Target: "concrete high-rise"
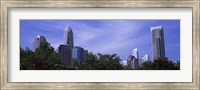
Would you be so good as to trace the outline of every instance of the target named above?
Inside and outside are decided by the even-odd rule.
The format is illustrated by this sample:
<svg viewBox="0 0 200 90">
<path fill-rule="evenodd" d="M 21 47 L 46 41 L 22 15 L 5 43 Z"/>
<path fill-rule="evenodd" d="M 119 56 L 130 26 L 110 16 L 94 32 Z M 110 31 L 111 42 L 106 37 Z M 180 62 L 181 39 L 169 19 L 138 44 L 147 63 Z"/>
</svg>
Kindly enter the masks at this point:
<svg viewBox="0 0 200 90">
<path fill-rule="evenodd" d="M 135 58 L 135 56 L 129 55 L 128 59 L 127 60 L 127 66 L 133 69 L 138 69 L 139 65 L 138 59 Z"/>
<path fill-rule="evenodd" d="M 33 52 L 35 52 L 37 48 L 38 48 L 43 44 L 47 43 L 46 38 L 43 36 L 37 35 L 35 39 L 34 38 L 33 47 Z"/>
<path fill-rule="evenodd" d="M 146 53 L 143 57 L 144 62 L 145 61 L 149 61 L 149 55 L 147 54 Z"/>
<path fill-rule="evenodd" d="M 135 57 L 137 59 L 139 59 L 138 49 L 136 48 L 134 49 L 133 50 L 131 55 Z"/>
<path fill-rule="evenodd" d="M 150 55 L 146 54 L 140 58 L 141 63 L 146 62 L 144 61 L 149 61 L 149 56 Z"/>
<path fill-rule="evenodd" d="M 59 48 L 59 52 L 61 53 L 61 57 L 62 63 L 63 64 L 65 68 L 71 68 L 72 56 L 72 50 L 74 46 L 73 37 L 73 33 L 71 28 L 69 27 L 71 26 L 67 26 L 67 27 L 64 31 L 64 41 L 63 45 L 60 45 Z"/>
<path fill-rule="evenodd" d="M 152 47 L 153 55 L 153 59 L 162 58 L 166 57 L 165 56 L 165 51 L 164 38 L 164 34 L 163 27 L 161 26 L 154 26 L 156 27 L 151 27 L 151 33 Z"/>
<path fill-rule="evenodd" d="M 139 67 L 141 63 L 141 62 L 139 58 L 139 56 L 138 49 L 137 48 L 133 49 L 133 50 L 131 55 L 135 57 L 136 60 L 137 58 L 137 62 L 135 62 Z"/>
</svg>

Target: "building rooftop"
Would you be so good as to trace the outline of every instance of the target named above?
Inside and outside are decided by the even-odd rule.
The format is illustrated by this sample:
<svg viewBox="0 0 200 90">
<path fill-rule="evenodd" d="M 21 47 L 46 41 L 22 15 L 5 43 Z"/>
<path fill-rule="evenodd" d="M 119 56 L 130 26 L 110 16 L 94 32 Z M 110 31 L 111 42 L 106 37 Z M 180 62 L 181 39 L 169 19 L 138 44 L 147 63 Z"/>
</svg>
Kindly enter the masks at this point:
<svg viewBox="0 0 200 90">
<path fill-rule="evenodd" d="M 42 36 L 38 35 L 35 37 L 39 38 Z"/>
<path fill-rule="evenodd" d="M 160 25 L 161 26 L 157 26 L 151 27 L 151 31 L 156 30 L 164 28 Z"/>
<path fill-rule="evenodd" d="M 71 28 L 68 24 L 67 27 L 66 26 L 65 31 L 69 31 L 68 32 L 73 30 Z"/>
</svg>

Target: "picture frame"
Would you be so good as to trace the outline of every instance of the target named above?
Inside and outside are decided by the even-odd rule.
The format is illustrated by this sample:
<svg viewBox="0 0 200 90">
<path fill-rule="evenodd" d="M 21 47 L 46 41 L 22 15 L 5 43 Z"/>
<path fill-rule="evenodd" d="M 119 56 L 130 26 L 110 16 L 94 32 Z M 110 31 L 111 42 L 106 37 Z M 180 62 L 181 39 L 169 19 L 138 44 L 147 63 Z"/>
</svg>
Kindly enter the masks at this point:
<svg viewBox="0 0 200 90">
<path fill-rule="evenodd" d="M 176 90 L 181 89 L 192 89 L 196 90 L 200 89 L 200 77 L 199 79 L 200 65 L 199 66 L 200 55 L 199 51 L 200 49 L 200 41 L 199 43 L 200 33 L 200 0 L 175 0 L 177 1 L 160 0 L 156 1 L 152 0 L 138 0 L 140 1 L 132 0 L 114 0 L 116 1 L 110 0 L 107 1 L 103 0 L 99 0 L 101 1 L 96 0 L 92 1 L 93 0 L 84 0 L 86 1 L 78 0 L 61 0 L 57 1 L 49 0 L 39 0 L 41 1 L 35 0 L 1 0 L 0 7 L 1 5 L 1 19 L 0 17 L 1 22 L 0 27 L 1 27 L 0 54 L 0 72 L 1 72 L 0 76 L 1 84 L 0 88 L 4 90 L 13 89 L 71 89 L 88 89 L 86 90 L 92 89 L 90 90 L 97 89 L 172 89 Z M 153 83 L 147 82 L 128 82 L 130 83 L 124 82 L 115 83 L 111 82 L 77 82 L 79 83 L 71 82 L 55 82 L 57 83 L 51 82 L 27 82 L 29 83 L 21 82 L 8 82 L 8 76 L 9 76 L 8 72 L 9 54 L 8 56 L 9 51 L 8 44 L 9 41 L 8 36 L 8 23 L 9 25 L 8 18 L 8 10 L 11 8 L 73 8 L 106 8 L 104 7 L 110 8 L 131 8 L 129 7 L 136 8 L 184 8 L 192 8 L 192 30 L 192 70 L 192 81 L 191 83 L 187 82 L 151 82 Z"/>
</svg>

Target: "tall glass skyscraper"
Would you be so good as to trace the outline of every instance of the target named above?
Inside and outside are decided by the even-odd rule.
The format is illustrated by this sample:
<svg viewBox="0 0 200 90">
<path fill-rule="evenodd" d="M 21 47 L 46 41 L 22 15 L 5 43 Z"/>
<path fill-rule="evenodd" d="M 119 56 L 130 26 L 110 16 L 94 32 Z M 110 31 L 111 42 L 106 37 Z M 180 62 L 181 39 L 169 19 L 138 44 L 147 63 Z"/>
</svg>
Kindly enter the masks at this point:
<svg viewBox="0 0 200 90">
<path fill-rule="evenodd" d="M 152 42 L 152 47 L 153 55 L 153 59 L 162 58 L 166 57 L 165 56 L 165 51 L 164 38 L 164 34 L 163 27 L 161 26 L 154 26 L 156 27 L 151 27 L 151 32 L 152 36 L 151 34 L 152 40 L 151 38 Z"/>
<path fill-rule="evenodd" d="M 88 50 L 85 50 L 81 47 L 76 46 L 76 47 L 73 48 L 72 54 L 72 58 L 76 60 L 77 60 L 78 64 L 81 64 L 83 61 L 84 63 L 85 57 L 88 53 Z"/>
<path fill-rule="evenodd" d="M 74 46 L 72 55 L 73 59 L 77 60 L 78 64 L 82 63 L 84 58 L 84 49 L 81 47 L 75 47 Z"/>
<path fill-rule="evenodd" d="M 71 26 L 67 26 L 67 28 L 65 28 L 64 33 L 64 41 L 63 45 L 60 45 L 59 48 L 59 52 L 61 53 L 61 57 L 62 63 L 63 64 L 65 68 L 70 68 L 71 67 L 72 57 L 72 50 L 74 46 L 73 37 L 73 33 L 71 28 L 69 27 Z"/>
</svg>

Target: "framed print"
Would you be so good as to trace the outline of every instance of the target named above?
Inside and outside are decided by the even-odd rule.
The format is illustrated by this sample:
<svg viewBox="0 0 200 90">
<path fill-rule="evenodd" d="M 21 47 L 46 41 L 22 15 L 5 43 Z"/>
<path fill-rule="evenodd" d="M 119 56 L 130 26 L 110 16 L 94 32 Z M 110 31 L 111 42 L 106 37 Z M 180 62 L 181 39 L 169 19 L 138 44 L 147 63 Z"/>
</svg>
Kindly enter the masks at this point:
<svg viewBox="0 0 200 90">
<path fill-rule="evenodd" d="M 200 0 L 172 1 L 167 1 L 163 0 L 157 1 L 147 0 L 133 1 L 135 0 L 127 1 L 91 1 L 67 0 L 53 1 L 49 0 L 33 1 L 26 1 L 12 0 L 8 1 L 2 0 L 1 3 L 1 56 L 1 89 L 176 89 L 192 89 L 196 90 L 200 89 L 199 84 L 199 55 L 199 38 L 200 14 L 199 10 L 200 4 Z"/>
</svg>

